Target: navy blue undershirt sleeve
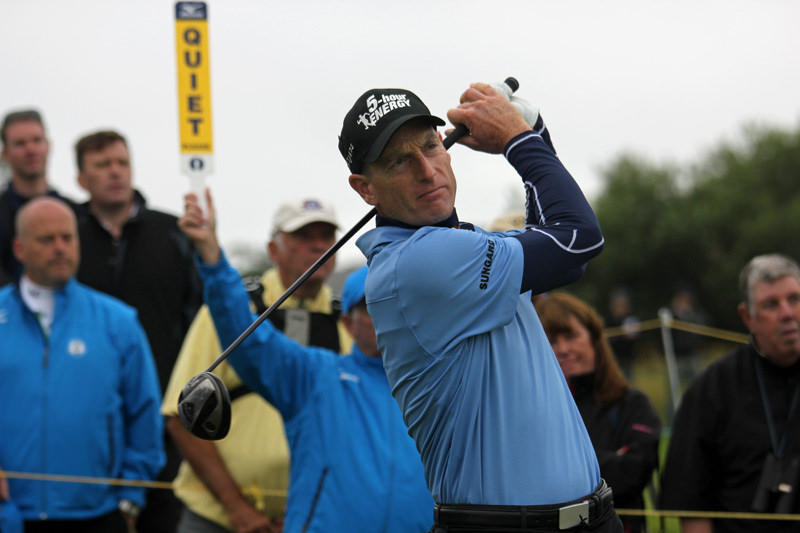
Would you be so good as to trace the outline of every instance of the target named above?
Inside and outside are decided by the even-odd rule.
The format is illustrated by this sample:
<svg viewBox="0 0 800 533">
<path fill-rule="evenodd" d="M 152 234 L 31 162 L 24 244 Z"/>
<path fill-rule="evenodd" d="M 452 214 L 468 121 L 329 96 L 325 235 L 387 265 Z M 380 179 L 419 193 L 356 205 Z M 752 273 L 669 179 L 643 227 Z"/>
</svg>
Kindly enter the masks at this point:
<svg viewBox="0 0 800 533">
<path fill-rule="evenodd" d="M 513 236 L 521 242 L 524 255 L 524 269 L 520 292 L 531 290 L 535 293 L 541 293 L 570 283 L 580 278 L 585 270 L 586 263 L 601 252 L 604 242 L 597 219 L 579 187 L 555 154 L 547 131 L 540 119 L 535 129 L 518 135 L 509 142 L 504 152 L 507 159 L 522 177 L 526 192 L 526 217 L 527 231 Z"/>
</svg>

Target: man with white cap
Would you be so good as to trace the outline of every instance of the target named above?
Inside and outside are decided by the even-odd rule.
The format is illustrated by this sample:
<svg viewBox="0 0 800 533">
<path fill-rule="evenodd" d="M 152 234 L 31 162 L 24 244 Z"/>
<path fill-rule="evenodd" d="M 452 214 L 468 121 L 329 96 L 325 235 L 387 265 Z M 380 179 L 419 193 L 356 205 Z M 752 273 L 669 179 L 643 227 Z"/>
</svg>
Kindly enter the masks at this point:
<svg viewBox="0 0 800 533">
<path fill-rule="evenodd" d="M 186 505 L 177 532 L 271 531 L 282 520 L 289 477 L 289 454 L 280 414 L 261 397 L 245 386 L 230 365 L 223 363 L 215 370 L 232 393 L 234 420 L 227 438 L 216 443 L 199 439 L 184 429 L 177 417 L 177 402 L 181 389 L 188 379 L 204 369 L 220 355 L 222 348 L 207 308 L 203 306 L 190 328 L 178 358 L 165 394 L 161 412 L 167 417 L 166 425 L 185 459 L 175 480 L 176 494 Z M 304 199 L 281 205 L 273 219 L 273 232 L 266 249 L 275 266 L 262 275 L 259 289 L 250 293 L 257 312 L 273 302 L 334 243 L 338 224 L 334 210 L 323 202 L 313 199 Z M 331 260 L 322 267 L 270 317 L 274 325 L 288 336 L 304 345 L 322 346 L 339 353 L 347 353 L 352 343 L 351 337 L 339 323 L 332 301 L 332 292 L 325 282 L 336 264 Z"/>
</svg>

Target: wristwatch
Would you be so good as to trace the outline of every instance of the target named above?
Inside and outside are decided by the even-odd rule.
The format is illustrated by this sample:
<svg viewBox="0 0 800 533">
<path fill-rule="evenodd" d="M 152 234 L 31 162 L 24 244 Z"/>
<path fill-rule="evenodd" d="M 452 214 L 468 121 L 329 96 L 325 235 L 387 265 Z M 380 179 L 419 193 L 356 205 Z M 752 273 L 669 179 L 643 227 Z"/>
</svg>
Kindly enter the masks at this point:
<svg viewBox="0 0 800 533">
<path fill-rule="evenodd" d="M 124 499 L 119 501 L 119 510 L 123 513 L 129 515 L 134 518 L 138 516 L 140 512 L 140 508 L 137 504 L 130 500 Z"/>
</svg>

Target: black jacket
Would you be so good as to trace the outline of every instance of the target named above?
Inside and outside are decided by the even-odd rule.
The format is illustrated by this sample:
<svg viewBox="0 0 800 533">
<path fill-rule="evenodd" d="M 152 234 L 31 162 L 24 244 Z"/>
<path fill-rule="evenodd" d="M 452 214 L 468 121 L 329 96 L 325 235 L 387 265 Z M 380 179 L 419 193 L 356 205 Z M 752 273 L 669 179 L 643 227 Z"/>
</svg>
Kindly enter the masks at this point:
<svg viewBox="0 0 800 533">
<path fill-rule="evenodd" d="M 569 384 L 596 453 L 602 476 L 613 490 L 615 507 L 623 509 L 644 509 L 642 493 L 658 464 L 658 446 L 662 424 L 647 396 L 635 389 L 630 389 L 617 401 L 609 406 L 599 408 L 594 398 L 594 373 L 570 378 Z M 627 531 L 641 531 L 644 522 L 640 517 L 622 516 Z"/>
<path fill-rule="evenodd" d="M 800 362 L 788 368 L 778 367 L 758 355 L 751 345 L 742 345 L 731 354 L 715 362 L 694 380 L 684 394 L 674 420 L 669 449 L 662 477 L 661 507 L 667 509 L 740 512 L 751 511 L 765 459 L 773 450 L 763 402 L 756 375 L 756 364 L 760 364 L 777 436 L 780 440 L 786 433 L 785 456 L 800 459 L 800 409 L 796 409 L 789 421 L 790 409 L 795 392 L 800 385 Z M 796 521 L 759 521 L 728 519 L 713 519 L 714 532 L 786 532 L 799 530 Z M 800 511 L 800 493 L 795 485 L 794 512 Z"/>
<path fill-rule="evenodd" d="M 83 283 L 120 299 L 137 309 L 139 319 L 147 335 L 156 363 L 162 394 L 169 378 L 184 337 L 202 301 L 202 287 L 194 265 L 194 250 L 190 242 L 178 228 L 175 216 L 147 208 L 143 197 L 137 191 L 136 200 L 139 207 L 138 212 L 124 224 L 121 239 L 114 239 L 90 211 L 88 203 L 78 206 L 81 251 L 80 265 L 77 277 Z"/>
</svg>

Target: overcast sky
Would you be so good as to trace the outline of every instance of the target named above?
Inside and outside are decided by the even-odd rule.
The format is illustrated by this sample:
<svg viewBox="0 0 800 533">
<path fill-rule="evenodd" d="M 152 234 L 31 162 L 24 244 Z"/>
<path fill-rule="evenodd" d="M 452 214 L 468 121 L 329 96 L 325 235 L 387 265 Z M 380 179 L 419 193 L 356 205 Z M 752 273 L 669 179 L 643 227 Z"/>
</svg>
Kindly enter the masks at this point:
<svg viewBox="0 0 800 533">
<path fill-rule="evenodd" d="M 441 117 L 457 103 L 460 93 L 473 81 L 499 81 L 512 74 L 520 81 L 519 94 L 541 107 L 560 156 L 590 199 L 600 191 L 599 170 L 622 151 L 635 152 L 658 162 L 689 163 L 722 139 L 736 140 L 744 124 L 756 122 L 795 128 L 800 118 L 800 1 L 497 1 L 334 1 L 212 0 L 208 2 L 215 173 L 208 181 L 216 199 L 222 243 L 245 242 L 260 245 L 268 236 L 272 214 L 283 200 L 315 196 L 334 204 L 346 229 L 369 209 L 346 184 L 348 172 L 336 146 L 343 116 L 361 92 L 375 87 L 403 87 L 414 91 Z M 0 0 L 0 112 L 34 106 L 44 113 L 52 145 L 49 167 L 50 182 L 60 191 L 81 201 L 87 198 L 75 182 L 73 143 L 86 132 L 111 127 L 127 136 L 133 157 L 134 182 L 152 206 L 178 214 L 189 182 L 179 168 L 174 2 L 159 0 L 119 1 Z M 450 150 L 459 184 L 457 207 L 461 218 L 485 225 L 503 212 L 520 180 L 501 157 L 473 153 L 457 145 Z M 353 243 L 340 252 L 340 267 L 363 261 Z"/>
</svg>

